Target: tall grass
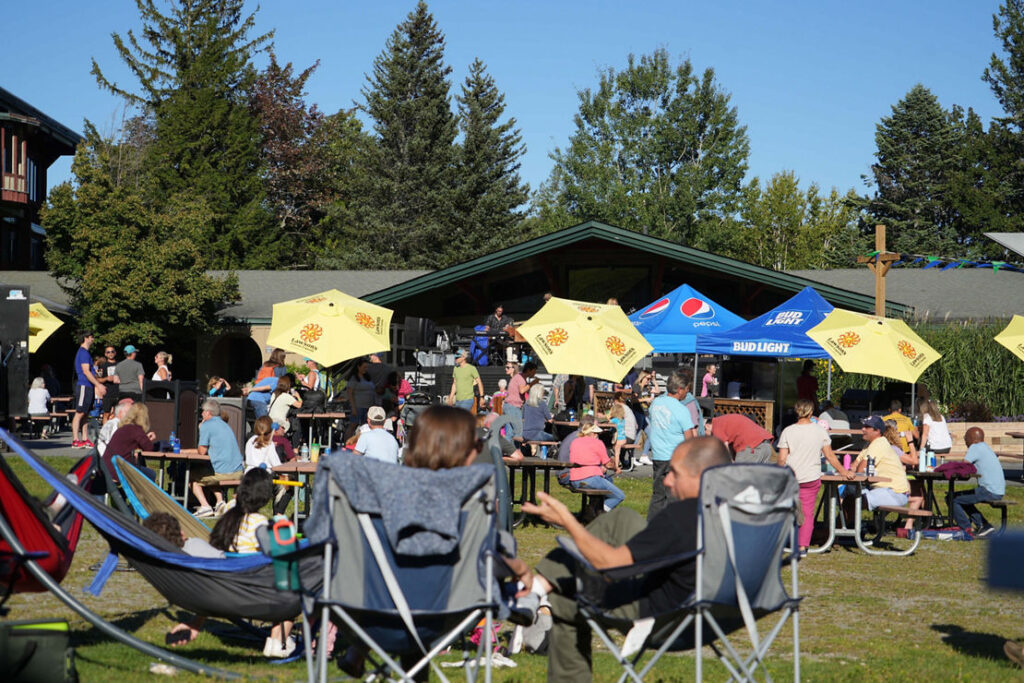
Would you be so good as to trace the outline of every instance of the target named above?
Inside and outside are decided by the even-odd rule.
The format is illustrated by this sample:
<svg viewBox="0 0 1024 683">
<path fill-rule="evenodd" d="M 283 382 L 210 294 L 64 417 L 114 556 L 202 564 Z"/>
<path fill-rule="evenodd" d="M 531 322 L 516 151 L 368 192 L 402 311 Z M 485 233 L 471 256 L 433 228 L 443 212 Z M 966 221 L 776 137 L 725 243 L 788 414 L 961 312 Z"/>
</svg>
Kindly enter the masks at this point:
<svg viewBox="0 0 1024 683">
<path fill-rule="evenodd" d="M 1008 320 L 995 320 L 983 322 L 954 322 L 941 324 L 926 320 L 908 322 L 915 332 L 943 356 L 924 372 L 918 382 L 926 386 L 932 396 L 954 413 L 991 411 L 991 415 L 1011 417 L 1024 414 L 1024 363 L 1003 346 L 994 341 L 994 337 L 1006 326 Z M 837 403 L 846 389 L 853 388 L 882 390 L 894 380 L 853 373 L 845 373 L 833 364 L 832 392 L 830 398 Z M 825 360 L 818 372 L 818 377 L 824 377 Z"/>
</svg>

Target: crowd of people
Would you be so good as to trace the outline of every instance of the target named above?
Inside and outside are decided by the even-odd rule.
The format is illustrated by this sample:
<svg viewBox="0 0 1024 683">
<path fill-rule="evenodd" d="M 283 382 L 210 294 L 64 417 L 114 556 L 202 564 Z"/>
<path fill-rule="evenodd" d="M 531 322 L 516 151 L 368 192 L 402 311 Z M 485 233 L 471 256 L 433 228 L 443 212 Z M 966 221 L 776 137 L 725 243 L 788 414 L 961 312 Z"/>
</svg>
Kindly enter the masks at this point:
<svg viewBox="0 0 1024 683">
<path fill-rule="evenodd" d="M 798 484 L 802 518 L 798 533 L 798 553 L 805 556 L 811 543 L 824 463 L 846 480 L 863 471 L 870 457 L 882 481 L 864 489 L 864 501 L 871 511 L 881 505 L 920 508 L 926 504 L 924 490 L 906 474 L 918 466 L 921 450 L 942 455 L 954 446 L 947 424 L 934 402 L 922 398 L 908 416 L 899 400 L 893 400 L 886 415 L 867 415 L 860 422 L 864 447 L 852 462 L 838 458 L 829 430 L 850 428 L 849 417 L 830 403 L 817 404 L 818 386 L 810 364 L 797 380 L 797 399 L 783 428 L 775 435 L 747 415 L 709 413 L 707 401 L 719 393 L 718 365 L 707 364 L 698 387 L 691 367 L 673 370 L 662 384 L 653 370 L 635 369 L 612 388 L 611 403 L 598 410 L 598 379 L 560 374 L 542 384 L 536 363 L 505 362 L 505 376 L 488 402 L 479 372 L 466 352 L 458 354 L 446 403 L 419 411 L 405 432 L 402 405 L 413 389 L 376 355 L 356 360 L 337 388 L 350 417 L 342 446 L 352 454 L 393 464 L 438 469 L 472 464 L 480 456 L 481 440 L 500 414 L 508 424 L 497 438 L 504 456 L 523 458 L 531 442 L 556 443 L 551 455 L 566 463 L 568 485 L 606 491 L 604 513 L 586 527 L 556 498 L 539 492 L 537 504 L 523 503 L 524 511 L 565 529 L 586 559 L 598 568 L 624 565 L 667 554 L 688 552 L 696 546 L 697 496 L 703 470 L 731 463 L 770 463 L 791 469 Z M 269 523 L 261 511 L 270 504 L 275 514 L 284 513 L 292 496 L 290 488 L 272 484 L 272 468 L 295 458 L 304 439 L 297 413 L 335 387 L 317 362 L 305 357 L 303 372 L 289 373 L 283 349 L 275 349 L 244 387 L 235 388 L 223 377 L 210 377 L 202 407 L 197 451 L 210 457 L 205 470 L 193 472 L 191 490 L 198 518 L 219 518 L 208 543 L 185 537 L 173 517 L 150 515 L 145 524 L 191 555 L 210 557 L 260 551 L 259 530 Z M 95 445 L 104 463 L 117 454 L 155 478 L 138 454 L 158 447 L 143 396 L 148 382 L 170 381 L 172 356 L 162 351 L 154 356 L 155 369 L 148 379 L 135 347 L 105 347 L 102 356 L 92 357 L 93 334 L 82 332 L 75 360 L 73 447 L 92 447 L 85 420 L 98 403 L 104 420 Z M 536 594 L 542 610 L 534 625 L 517 631 L 513 646 L 548 652 L 550 681 L 588 680 L 591 673 L 589 629 L 579 620 L 572 588 L 572 560 L 554 550 L 532 569 L 510 552 L 506 558 L 520 584 L 520 594 Z M 978 487 L 955 496 L 951 511 L 957 525 L 983 538 L 995 532 L 976 504 L 997 500 L 1006 493 L 1002 469 L 980 428 L 966 431 L 967 461 L 978 470 Z M 640 600 L 625 601 L 618 613 L 636 625 L 627 640 L 644 637 L 651 616 L 664 606 L 679 604 L 694 588 L 693 563 L 685 563 L 656 577 Z M 646 519 L 622 504 L 627 497 L 614 478 L 635 467 L 651 468 Z M 243 447 L 222 415 L 218 397 L 241 393 L 255 420 Z M 268 657 L 290 656 L 295 647 L 289 622 L 276 625 L 263 650 Z M 48 380 L 40 375 L 29 388 L 29 413 L 50 414 Z M 174 646 L 196 638 L 202 620 L 178 623 L 167 636 Z M 344 656 L 345 671 L 360 671 L 362 653 L 357 648 Z M 502 329 L 512 322 L 499 306 L 486 324 Z M 234 499 L 226 501 L 220 482 L 242 480 Z M 559 434 L 552 423 L 567 418 L 579 425 L 568 434 Z M 913 533 L 909 517 L 902 535 Z"/>
</svg>

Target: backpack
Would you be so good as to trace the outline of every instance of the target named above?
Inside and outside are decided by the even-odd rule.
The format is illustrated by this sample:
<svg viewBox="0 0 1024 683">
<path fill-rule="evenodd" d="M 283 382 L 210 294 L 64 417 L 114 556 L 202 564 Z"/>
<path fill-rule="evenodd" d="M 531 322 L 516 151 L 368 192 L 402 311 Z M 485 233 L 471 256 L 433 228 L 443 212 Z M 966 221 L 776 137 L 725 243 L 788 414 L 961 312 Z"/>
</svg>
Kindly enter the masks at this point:
<svg viewBox="0 0 1024 683">
<path fill-rule="evenodd" d="M 705 436 L 706 432 L 705 421 L 702 409 L 697 399 L 692 393 L 687 395 L 682 401 L 683 406 L 686 407 L 694 418 L 696 425 L 698 436 Z M 691 404 L 695 404 L 695 408 L 690 408 Z"/>
</svg>

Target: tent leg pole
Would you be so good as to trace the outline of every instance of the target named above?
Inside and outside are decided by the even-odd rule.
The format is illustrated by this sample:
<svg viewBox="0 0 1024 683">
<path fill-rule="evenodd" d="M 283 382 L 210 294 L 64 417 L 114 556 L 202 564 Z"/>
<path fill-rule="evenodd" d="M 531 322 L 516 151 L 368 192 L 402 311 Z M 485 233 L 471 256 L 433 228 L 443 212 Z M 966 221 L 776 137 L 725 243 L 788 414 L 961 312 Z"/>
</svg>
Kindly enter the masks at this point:
<svg viewBox="0 0 1024 683">
<path fill-rule="evenodd" d="M 74 611 L 104 634 L 147 655 L 168 663 L 174 666 L 197 674 L 229 679 L 242 678 L 240 674 L 201 664 L 174 654 L 140 639 L 117 628 L 94 613 L 67 592 L 33 560 L 27 560 L 24 565 L 42 585 Z M 15 553 L 24 555 L 25 550 L 4 517 L 0 514 L 0 534 Z"/>
<path fill-rule="evenodd" d="M 699 354 L 695 348 L 694 357 L 693 384 L 693 395 L 697 397 L 698 373 L 698 362 Z"/>
<path fill-rule="evenodd" d="M 833 362 L 830 357 L 828 364 L 827 383 L 827 389 L 826 400 L 831 401 L 832 383 L 832 378 Z"/>
</svg>

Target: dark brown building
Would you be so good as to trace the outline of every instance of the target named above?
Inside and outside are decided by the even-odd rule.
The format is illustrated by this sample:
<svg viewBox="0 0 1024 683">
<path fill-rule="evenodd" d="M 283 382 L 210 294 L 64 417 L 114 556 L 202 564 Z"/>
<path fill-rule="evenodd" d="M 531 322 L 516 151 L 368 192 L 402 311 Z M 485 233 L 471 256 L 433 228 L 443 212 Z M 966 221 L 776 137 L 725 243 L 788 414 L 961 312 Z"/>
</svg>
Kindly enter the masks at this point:
<svg viewBox="0 0 1024 683">
<path fill-rule="evenodd" d="M 45 232 L 40 224 L 39 211 L 46 197 L 47 182 L 46 178 L 47 170 L 60 156 L 73 155 L 81 136 L 6 90 L 0 87 L 0 270 L 41 270 L 45 268 L 43 255 Z"/>
</svg>

